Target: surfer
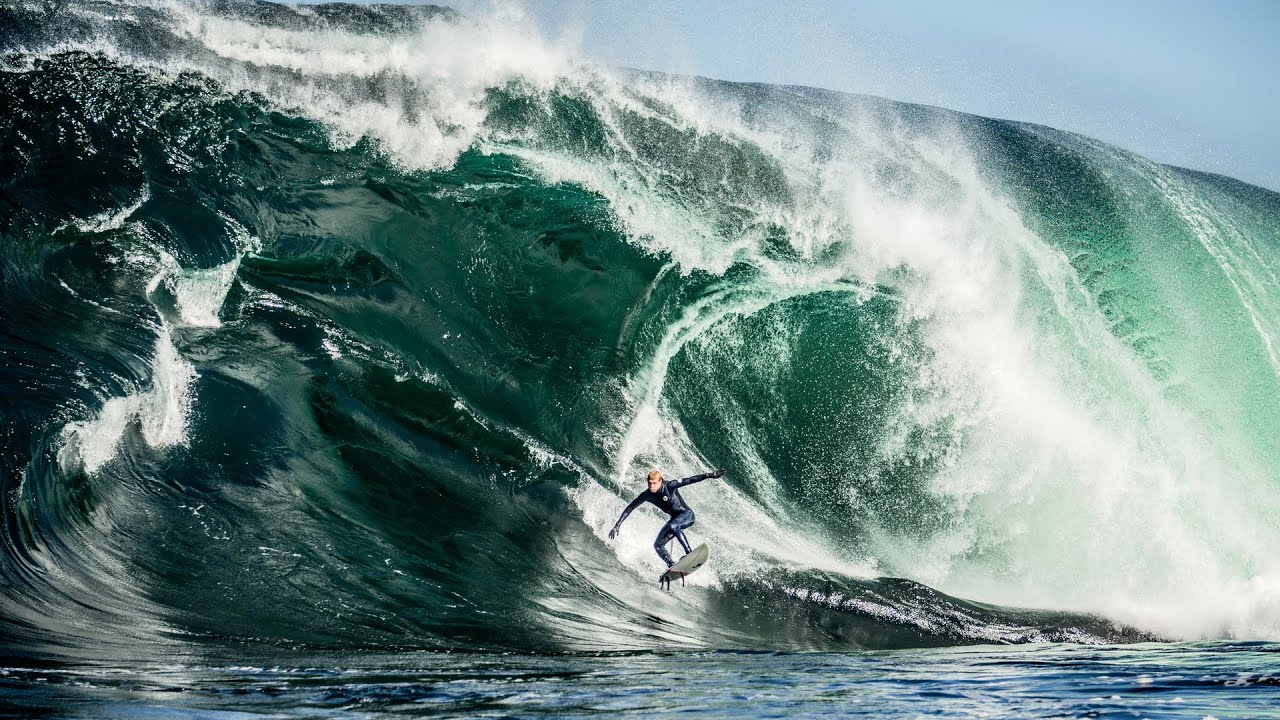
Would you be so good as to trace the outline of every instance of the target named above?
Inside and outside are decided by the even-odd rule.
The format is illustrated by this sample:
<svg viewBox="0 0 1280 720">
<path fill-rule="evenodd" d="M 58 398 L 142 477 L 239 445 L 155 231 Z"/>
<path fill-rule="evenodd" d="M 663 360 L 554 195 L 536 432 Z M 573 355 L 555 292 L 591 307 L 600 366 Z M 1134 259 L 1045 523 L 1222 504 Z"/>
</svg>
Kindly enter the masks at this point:
<svg viewBox="0 0 1280 720">
<path fill-rule="evenodd" d="M 664 481 L 661 471 L 653 470 L 647 475 L 647 490 L 643 491 L 626 507 L 608 535 L 611 540 L 615 538 L 621 525 L 635 508 L 646 501 L 655 505 L 669 516 L 669 520 L 663 525 L 654 543 L 654 548 L 667 567 L 671 567 L 674 563 L 666 547 L 673 537 L 677 539 L 686 554 L 692 551 L 683 531 L 694 523 L 695 517 L 693 512 L 683 500 L 677 489 L 710 478 L 721 478 L 725 470 L 719 469 L 713 472 L 689 477 L 674 481 Z"/>
</svg>

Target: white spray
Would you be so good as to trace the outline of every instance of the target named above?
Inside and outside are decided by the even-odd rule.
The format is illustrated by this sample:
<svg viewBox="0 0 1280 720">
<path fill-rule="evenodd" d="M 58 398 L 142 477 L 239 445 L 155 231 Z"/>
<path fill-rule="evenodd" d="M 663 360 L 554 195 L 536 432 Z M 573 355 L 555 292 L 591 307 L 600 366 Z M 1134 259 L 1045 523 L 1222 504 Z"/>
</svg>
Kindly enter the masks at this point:
<svg viewBox="0 0 1280 720">
<path fill-rule="evenodd" d="M 735 263 L 758 267 L 754 288 L 708 295 L 673 326 L 642 371 L 619 382 L 626 410 L 616 427 L 602 429 L 598 442 L 613 451 L 618 477 L 585 482 L 577 497 L 587 523 L 602 536 L 622 498 L 632 493 L 636 466 L 657 465 L 676 473 L 709 467 L 662 396 L 671 358 L 701 335 L 789 298 L 838 286 L 863 288 L 909 276 L 898 288 L 901 318 L 919 324 L 931 352 L 915 360 L 913 401 L 878 420 L 890 428 L 881 456 L 902 455 L 911 430 L 947 417 L 956 430 L 929 490 L 949 508 L 945 530 L 912 535 L 884 530 L 870 549 L 880 567 L 948 591 L 991 602 L 1092 611 L 1174 636 L 1280 637 L 1280 535 L 1273 521 L 1277 501 L 1243 492 L 1266 485 L 1250 461 L 1223 456 L 1208 428 L 1166 396 L 1130 348 L 1116 339 L 1066 257 L 1028 229 L 1010 203 L 981 179 L 969 148 L 941 126 L 922 131 L 839 107 L 804 107 L 844 133 L 842 142 L 811 138 L 785 114 L 750 122 L 739 109 L 678 80 L 641 81 L 592 66 L 552 47 L 509 18 L 426 23 L 417 34 L 394 36 L 270 29 L 172 6 L 179 30 L 226 61 L 209 68 L 174 59 L 166 71 L 200 70 L 233 90 L 250 90 L 328 124 L 339 143 L 369 137 L 410 168 L 445 168 L 467 147 L 516 155 L 551 182 L 573 182 L 607 198 L 619 226 L 638 247 L 670 258 L 680 272 L 722 273 Z M 757 148 L 779 167 L 788 186 L 787 204 L 753 206 L 757 221 L 742 234 L 724 238 L 701 204 L 663 189 L 663 169 L 641 160 L 618 119 L 626 113 L 646 115 L 679 130 Z M 558 90 L 589 101 L 609 133 L 610 159 L 585 158 L 486 130 L 485 92 L 514 84 L 536 99 Z M 771 563 L 816 565 L 857 574 L 866 570 L 845 554 L 800 536 L 724 484 L 711 486 L 726 519 L 703 524 L 721 547 L 740 549 L 747 562 L 726 571 L 748 572 Z M 405 79 L 416 92 L 374 100 L 350 93 L 332 79 L 385 77 Z M 782 226 L 798 260 L 783 262 L 763 251 L 759 227 Z M 627 531 L 619 553 L 629 563 L 651 562 L 646 533 Z M 778 486 L 763 462 L 747 459 L 756 487 Z M 1241 263 L 1203 232 L 1207 249 L 1229 269 Z M 1249 306 L 1274 363 L 1273 328 Z M 886 166 L 909 183 L 887 183 L 878 170 Z M 287 69 L 287 74 L 249 72 L 250 65 Z M 190 317 L 209 320 L 205 304 Z"/>
</svg>

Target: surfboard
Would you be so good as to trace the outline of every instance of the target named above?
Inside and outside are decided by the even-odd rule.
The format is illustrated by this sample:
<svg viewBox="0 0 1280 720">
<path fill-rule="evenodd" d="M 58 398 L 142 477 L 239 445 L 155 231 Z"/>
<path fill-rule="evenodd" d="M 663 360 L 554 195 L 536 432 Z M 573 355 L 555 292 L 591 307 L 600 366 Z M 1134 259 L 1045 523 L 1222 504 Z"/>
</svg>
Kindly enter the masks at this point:
<svg viewBox="0 0 1280 720">
<path fill-rule="evenodd" d="M 672 580 L 679 578 L 683 581 L 684 577 L 701 567 L 708 560 L 709 552 L 705 543 L 695 548 L 663 573 L 659 579 L 659 587 L 669 587 Z"/>
</svg>

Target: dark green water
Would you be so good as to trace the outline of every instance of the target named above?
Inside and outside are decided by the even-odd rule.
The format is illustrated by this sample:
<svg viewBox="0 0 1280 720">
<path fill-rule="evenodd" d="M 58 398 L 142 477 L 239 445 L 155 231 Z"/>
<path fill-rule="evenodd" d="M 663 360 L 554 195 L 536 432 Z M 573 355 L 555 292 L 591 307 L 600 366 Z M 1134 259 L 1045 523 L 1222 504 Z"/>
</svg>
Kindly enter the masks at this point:
<svg viewBox="0 0 1280 720">
<path fill-rule="evenodd" d="M 443 713 L 470 714 L 512 702 L 514 715 L 575 712 L 632 692 L 667 652 L 714 651 L 679 657 L 714 712 L 737 712 L 746 695 L 716 696 L 721 679 L 738 671 L 785 678 L 779 708 L 809 693 L 807 662 L 836 677 L 940 658 L 950 673 L 976 661 L 957 645 L 1045 643 L 1046 666 L 1094 663 L 1094 643 L 1226 641 L 1207 645 L 1140 645 L 1123 651 L 1156 669 L 1173 656 L 1204 673 L 1261 672 L 1271 647 L 1232 644 L 1280 637 L 1280 497 L 1275 484 L 1280 366 L 1280 195 L 1229 179 L 1168 167 L 1060 130 L 803 88 L 744 85 L 603 69 L 571 57 L 512 20 L 470 19 L 428 8 L 83 2 L 59 9 L 12 1 L 0 7 L 0 249 L 2 519 L 0 626 L 11 697 L 52 681 L 27 707 L 117 716 L 104 702 L 147 714 L 153 685 L 181 687 L 168 713 L 204 712 L 246 689 L 283 682 L 267 661 L 262 679 L 226 656 L 290 654 L 279 666 L 329 693 L 349 666 L 372 688 L 391 675 L 387 713 L 422 700 Z M 690 534 L 712 548 L 712 562 L 674 593 L 657 590 L 656 513 L 638 510 L 614 542 L 606 531 L 652 467 L 677 477 L 724 466 L 728 476 L 683 491 L 699 517 Z M 613 686 L 541 703 L 508 688 L 526 672 L 594 673 L 599 660 Z M 492 652 L 516 652 L 472 706 L 414 673 L 481 672 Z M 1011 673 L 1048 692 L 1074 686 L 1015 653 Z M 1254 697 L 1210 681 L 1188 691 L 1247 708 Z M 288 690 L 281 713 L 337 707 Z M 1087 713 L 1075 698 L 1044 713 Z"/>
</svg>

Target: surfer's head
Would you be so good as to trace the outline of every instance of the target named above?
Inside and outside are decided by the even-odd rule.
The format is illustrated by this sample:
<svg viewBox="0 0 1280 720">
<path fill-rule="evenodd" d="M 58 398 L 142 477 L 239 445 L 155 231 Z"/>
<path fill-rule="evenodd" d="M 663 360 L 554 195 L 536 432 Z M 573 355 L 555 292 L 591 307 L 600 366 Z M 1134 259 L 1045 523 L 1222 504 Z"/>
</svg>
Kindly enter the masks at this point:
<svg viewBox="0 0 1280 720">
<path fill-rule="evenodd" d="M 656 470 L 653 470 L 648 474 L 647 479 L 648 487 L 651 492 L 656 492 L 662 483 L 663 477 L 660 471 Z"/>
</svg>

